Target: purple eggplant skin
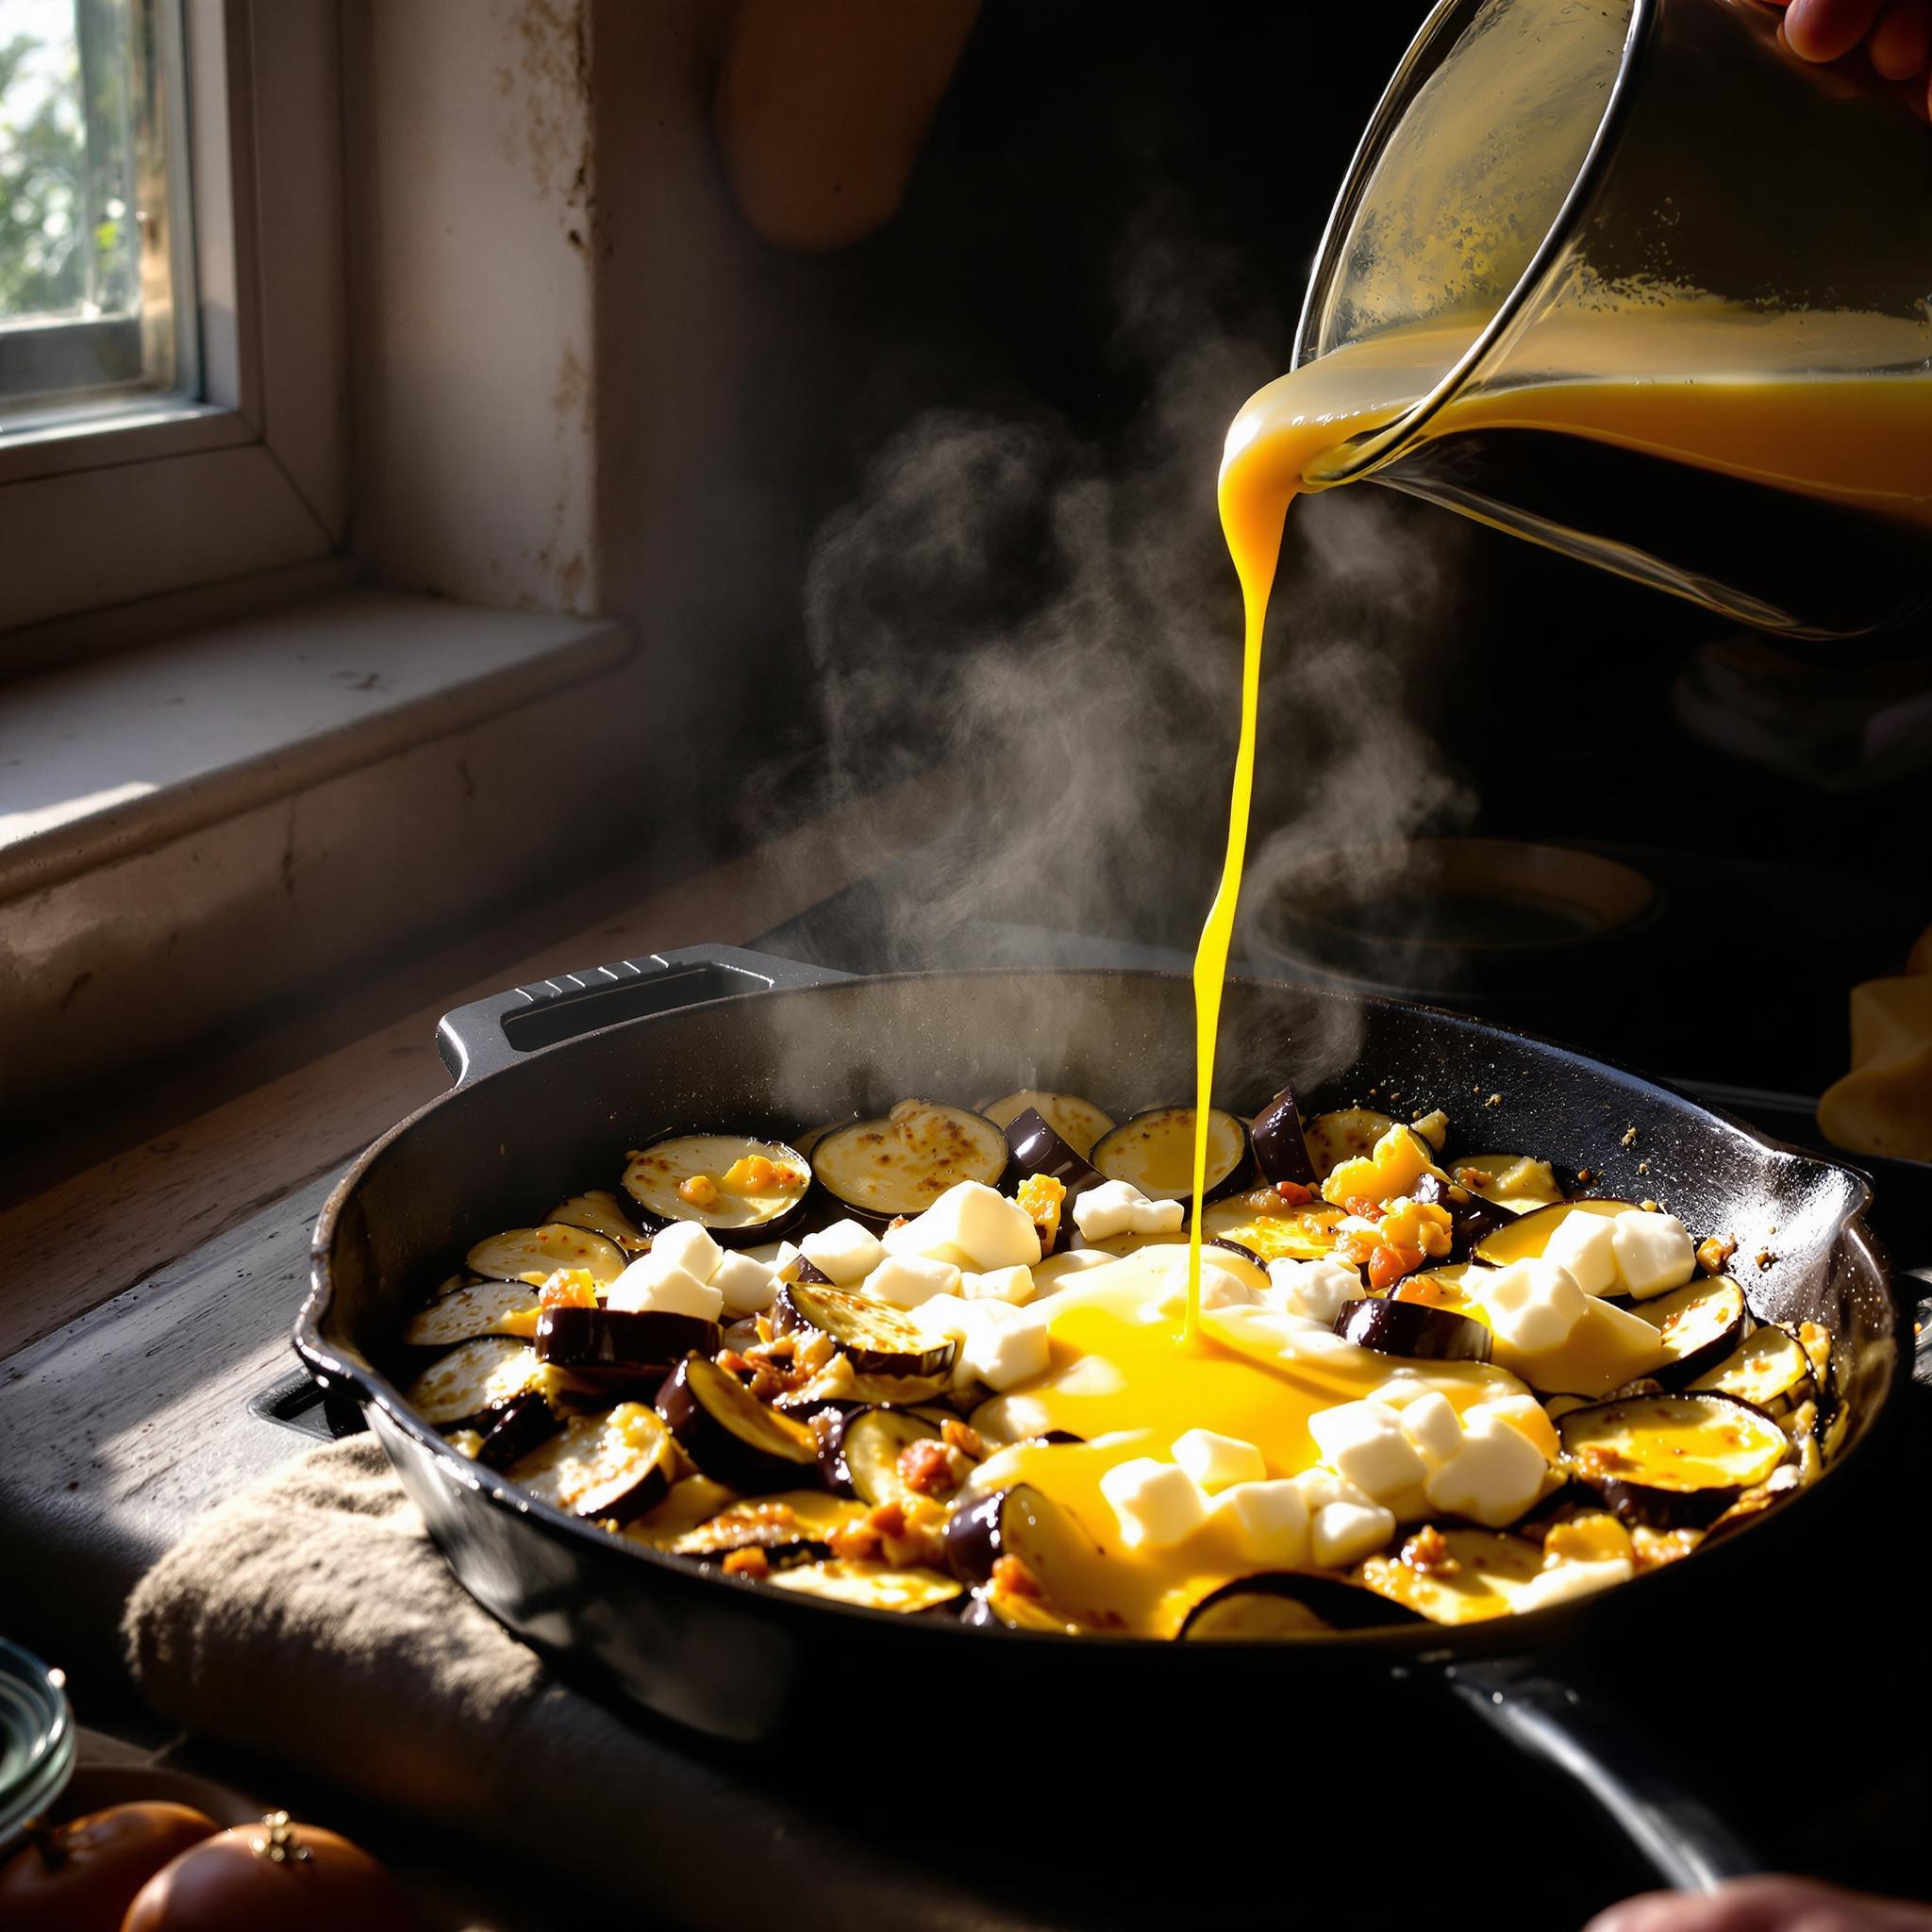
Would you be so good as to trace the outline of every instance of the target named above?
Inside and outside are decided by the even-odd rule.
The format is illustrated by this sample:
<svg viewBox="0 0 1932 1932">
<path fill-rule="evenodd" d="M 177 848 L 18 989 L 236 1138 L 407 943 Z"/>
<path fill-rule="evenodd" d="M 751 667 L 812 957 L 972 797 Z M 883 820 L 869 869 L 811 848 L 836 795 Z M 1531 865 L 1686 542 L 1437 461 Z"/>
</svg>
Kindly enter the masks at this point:
<svg viewBox="0 0 1932 1932">
<path fill-rule="evenodd" d="M 1227 1612 L 1243 1597 L 1285 1598 L 1301 1607 L 1329 1630 L 1345 1631 L 1383 1626 L 1421 1624 L 1428 1621 L 1418 1612 L 1365 1588 L 1330 1575 L 1280 1571 L 1241 1577 L 1218 1588 L 1191 1607 L 1177 1634 L 1179 1640 L 1206 1640 L 1218 1614 Z M 1282 1641 L 1278 1637 L 1250 1641 Z"/>
<path fill-rule="evenodd" d="M 1737 1501 L 1743 1491 L 1731 1486 L 1678 1491 L 1607 1477 L 1598 1486 L 1605 1506 L 1625 1524 L 1661 1530 L 1708 1527 Z"/>
<path fill-rule="evenodd" d="M 1388 1355 L 1416 1360 L 1489 1362 L 1491 1355 L 1492 1334 L 1488 1325 L 1455 1311 L 1420 1303 L 1381 1298 L 1363 1298 L 1343 1302 L 1332 1324 L 1335 1333 L 1357 1344 Z"/>
<path fill-rule="evenodd" d="M 687 1357 L 665 1380 L 656 1396 L 655 1409 L 704 1474 L 743 1493 L 754 1494 L 804 1485 L 818 1468 L 817 1444 L 811 1430 L 787 1418 L 770 1414 L 735 1378 L 702 1355 Z M 805 1454 L 793 1454 L 778 1445 L 790 1440 Z M 751 1431 L 769 1432 L 765 1445 L 753 1438 Z M 801 1431 L 800 1438 L 787 1438 L 788 1425 Z"/>
<path fill-rule="evenodd" d="M 831 1277 L 801 1255 L 796 1262 L 796 1279 L 799 1284 L 835 1287 Z"/>
<path fill-rule="evenodd" d="M 564 1421 L 541 1391 L 531 1391 L 517 1397 L 498 1412 L 493 1424 L 486 1433 L 476 1457 L 477 1462 L 501 1473 L 534 1451 L 563 1428 Z"/>
<path fill-rule="evenodd" d="M 1319 1181 L 1304 1137 L 1296 1099 L 1291 1086 L 1284 1086 L 1255 1118 L 1249 1134 L 1255 1160 L 1261 1179 L 1271 1186 L 1285 1181 L 1318 1190 Z"/>
<path fill-rule="evenodd" d="M 1065 1191 L 1053 1252 L 1062 1252 L 1072 1244 L 1076 1232 L 1070 1208 L 1074 1199 L 1106 1180 L 1101 1172 L 1067 1142 L 1036 1108 L 1026 1108 L 1010 1123 L 1006 1130 L 1014 1168 L 1023 1178 L 1040 1173 L 1061 1182 Z"/>
<path fill-rule="evenodd" d="M 1267 1264 L 1258 1254 L 1229 1238 L 1208 1236 L 1204 1241 L 1203 1247 L 1217 1247 L 1227 1251 L 1251 1263 L 1265 1274 L 1267 1270 Z"/>
<path fill-rule="evenodd" d="M 659 1310 L 624 1311 L 567 1307 L 545 1309 L 538 1320 L 535 1345 L 539 1359 L 601 1384 L 650 1375 L 659 1376 L 691 1352 L 712 1355 L 723 1345 L 720 1324 L 701 1318 Z"/>
<path fill-rule="evenodd" d="M 1479 1194 L 1432 1174 L 1423 1174 L 1411 1193 L 1417 1203 L 1443 1207 L 1451 1215 L 1451 1259 L 1465 1260 L 1478 1242 L 1517 1218 L 1507 1208 L 1483 1199 Z"/>
</svg>

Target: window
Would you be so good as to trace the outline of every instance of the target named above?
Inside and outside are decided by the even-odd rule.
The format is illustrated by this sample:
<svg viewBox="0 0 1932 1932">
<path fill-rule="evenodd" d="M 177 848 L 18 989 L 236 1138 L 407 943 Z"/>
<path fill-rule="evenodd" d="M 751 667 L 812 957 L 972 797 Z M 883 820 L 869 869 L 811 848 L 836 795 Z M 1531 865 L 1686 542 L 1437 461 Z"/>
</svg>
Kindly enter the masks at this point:
<svg viewBox="0 0 1932 1932">
<path fill-rule="evenodd" d="M 0 8 L 0 410 L 59 413 L 146 392 L 194 391 L 195 384 L 192 250 L 187 246 L 188 208 L 178 133 L 182 75 L 178 12 L 165 0 L 8 0 Z"/>
<path fill-rule="evenodd" d="M 337 0 L 0 0 L 0 673 L 59 657 L 38 633 L 117 606 L 314 563 L 342 549 L 347 519 L 340 39 Z"/>
</svg>

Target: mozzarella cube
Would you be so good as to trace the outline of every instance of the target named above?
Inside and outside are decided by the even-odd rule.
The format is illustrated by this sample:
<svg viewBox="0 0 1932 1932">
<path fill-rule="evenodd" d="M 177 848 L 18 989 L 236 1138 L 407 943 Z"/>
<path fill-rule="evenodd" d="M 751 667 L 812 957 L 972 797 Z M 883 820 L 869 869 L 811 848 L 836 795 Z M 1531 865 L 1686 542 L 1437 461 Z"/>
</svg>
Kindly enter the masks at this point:
<svg viewBox="0 0 1932 1932">
<path fill-rule="evenodd" d="M 1240 1484 L 1260 1484 L 1267 1476 L 1266 1463 L 1258 1448 L 1250 1441 L 1201 1428 L 1192 1428 L 1178 1437 L 1174 1445 L 1174 1458 L 1204 1491 L 1215 1491 Z"/>
<path fill-rule="evenodd" d="M 993 1300 L 1016 1306 L 1024 1304 L 1032 1298 L 1035 1289 L 1032 1271 L 1024 1264 L 964 1275 L 963 1294 L 969 1300 Z"/>
<path fill-rule="evenodd" d="M 655 1249 L 630 1264 L 611 1285 L 606 1295 L 606 1307 L 625 1312 L 653 1310 L 691 1315 L 712 1321 L 720 1320 L 724 1302 L 721 1291 L 699 1279 L 693 1272 L 660 1255 Z"/>
<path fill-rule="evenodd" d="M 1375 1502 L 1389 1503 L 1423 1482 L 1429 1472 L 1422 1457 L 1407 1439 L 1397 1412 L 1373 1400 L 1343 1403 L 1311 1416 L 1308 1429 L 1328 1466 Z"/>
<path fill-rule="evenodd" d="M 885 1246 L 892 1253 L 909 1252 L 953 1259 L 963 1256 L 962 1268 L 979 1272 L 1017 1265 L 1031 1266 L 1041 1258 L 1038 1233 L 1029 1216 L 1017 1203 L 980 1182 L 962 1182 L 946 1191 L 926 1210 L 895 1233 L 902 1238 L 898 1243 L 889 1237 Z"/>
<path fill-rule="evenodd" d="M 1140 1457 L 1115 1466 L 1101 1476 L 1099 1488 L 1115 1513 L 1123 1542 L 1127 1548 L 1155 1550 L 1173 1547 L 1191 1535 L 1206 1519 L 1206 1502 L 1191 1477 L 1176 1464 Z"/>
<path fill-rule="evenodd" d="M 962 1285 L 961 1271 L 951 1263 L 907 1256 L 889 1256 L 865 1276 L 858 1292 L 908 1311 L 939 1295 L 956 1295 Z"/>
<path fill-rule="evenodd" d="M 738 1318 L 761 1312 L 770 1307 L 774 1298 L 777 1285 L 774 1270 L 745 1254 L 734 1251 L 724 1256 L 708 1284 L 721 1294 L 724 1312 L 729 1317 Z"/>
<path fill-rule="evenodd" d="M 1529 1394 L 1495 1397 L 1470 1410 L 1471 1415 L 1480 1413 L 1508 1424 L 1525 1437 L 1548 1461 L 1556 1461 L 1560 1452 L 1560 1442 L 1555 1424 L 1541 1402 Z"/>
<path fill-rule="evenodd" d="M 1457 1454 L 1463 1445 L 1462 1422 L 1453 1404 L 1439 1391 L 1428 1391 L 1404 1406 L 1399 1412 L 1401 1428 L 1430 1470 L 1436 1469 Z"/>
<path fill-rule="evenodd" d="M 1427 1478 L 1424 1492 L 1433 1507 L 1463 1516 L 1492 1528 L 1501 1528 L 1520 1516 L 1541 1494 L 1548 1466 L 1541 1451 L 1506 1420 L 1478 1410 L 1467 1417 L 1463 1449 Z"/>
<path fill-rule="evenodd" d="M 1619 1275 L 1613 1242 L 1613 1218 L 1574 1208 L 1559 1222 L 1545 1246 L 1543 1258 L 1566 1269 L 1583 1291 L 1593 1296 L 1616 1291 Z"/>
<path fill-rule="evenodd" d="M 649 1256 L 672 1266 L 681 1267 L 702 1283 L 708 1283 L 723 1257 L 723 1250 L 707 1228 L 695 1222 L 675 1222 L 653 1237 Z"/>
<path fill-rule="evenodd" d="M 801 1249 L 788 1240 L 777 1244 L 771 1265 L 775 1277 L 787 1283 L 796 1282 L 797 1274 L 797 1264 L 803 1257 Z"/>
<path fill-rule="evenodd" d="M 1049 1363 L 1049 1339 L 1046 1320 L 1029 1310 L 996 1300 L 963 1303 L 969 1312 L 966 1334 L 961 1344 L 958 1368 L 966 1376 L 975 1378 L 998 1392 L 1043 1374 Z"/>
<path fill-rule="evenodd" d="M 1117 1257 L 1101 1249 L 1069 1249 L 1053 1255 L 1030 1271 L 1037 1296 L 1052 1293 L 1073 1284 L 1073 1278 L 1094 1268 L 1118 1265 Z"/>
<path fill-rule="evenodd" d="M 877 1237 L 857 1220 L 847 1219 L 806 1236 L 800 1244 L 801 1254 L 839 1288 L 850 1288 L 863 1281 L 886 1257 L 886 1250 Z"/>
<path fill-rule="evenodd" d="M 1315 1563 L 1323 1568 L 1345 1567 L 1383 1547 L 1393 1534 L 1397 1524 L 1394 1514 L 1384 1507 L 1339 1501 L 1324 1505 L 1313 1515 L 1310 1551 Z"/>
<path fill-rule="evenodd" d="M 1358 1270 L 1332 1259 L 1300 1260 L 1282 1258 L 1268 1263 L 1270 1283 L 1285 1311 L 1331 1325 L 1344 1301 L 1361 1297 L 1365 1291 Z"/>
<path fill-rule="evenodd" d="M 1262 1300 L 1260 1293 L 1228 1271 L 1210 1262 L 1204 1257 L 1201 1268 L 1200 1307 L 1204 1311 L 1259 1306 Z M 1142 1309 L 1143 1319 L 1155 1321 L 1183 1313 L 1187 1306 L 1189 1265 L 1185 1251 L 1179 1251 L 1164 1274 L 1161 1292 Z"/>
<path fill-rule="evenodd" d="M 1535 1354 L 1559 1347 L 1584 1317 L 1591 1300 L 1565 1269 L 1542 1258 L 1515 1262 L 1486 1276 L 1472 1273 L 1465 1283 L 1480 1295 L 1497 1338 L 1522 1354 Z"/>
<path fill-rule="evenodd" d="M 1154 1201 L 1124 1180 L 1110 1179 L 1076 1196 L 1071 1208 L 1075 1226 L 1085 1241 L 1097 1241 L 1130 1233 L 1150 1234 L 1178 1231 L 1186 1215 L 1183 1204 L 1177 1200 Z"/>
<path fill-rule="evenodd" d="M 1648 1298 L 1688 1284 L 1695 1271 L 1695 1247 L 1682 1223 L 1674 1215 L 1639 1209 L 1622 1211 L 1611 1223 L 1616 1265 L 1624 1290 L 1635 1298 Z"/>
<path fill-rule="evenodd" d="M 1271 1568 L 1298 1568 L 1308 1560 L 1309 1513 L 1305 1496 L 1293 1479 L 1241 1481 L 1221 1491 L 1209 1511 L 1213 1519 L 1231 1525 L 1243 1560 Z"/>
<path fill-rule="evenodd" d="M 1302 1472 L 1293 1478 L 1302 1492 L 1306 1504 L 1311 1514 L 1332 1503 L 1341 1502 L 1367 1505 L 1372 1500 L 1352 1482 L 1329 1470 L 1315 1467 Z"/>
</svg>

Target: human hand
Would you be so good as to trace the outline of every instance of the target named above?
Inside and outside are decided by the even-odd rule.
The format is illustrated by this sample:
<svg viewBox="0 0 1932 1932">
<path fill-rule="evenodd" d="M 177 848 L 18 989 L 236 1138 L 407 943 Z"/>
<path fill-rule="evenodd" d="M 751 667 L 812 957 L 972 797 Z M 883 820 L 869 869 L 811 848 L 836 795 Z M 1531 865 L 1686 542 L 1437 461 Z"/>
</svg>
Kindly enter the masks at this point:
<svg viewBox="0 0 1932 1932">
<path fill-rule="evenodd" d="M 1731 1882 L 1711 1894 L 1651 1893 L 1621 1902 L 1591 1921 L 1585 1932 L 1932 1932 L 1932 1907 L 1847 1891 L 1807 1880 L 1774 1876 Z"/>
<path fill-rule="evenodd" d="M 1771 5 L 1783 7 L 1782 39 L 1799 57 L 1813 62 L 1836 61 L 1862 44 L 1871 66 L 1882 79 L 1908 86 L 1911 102 L 1923 116 L 1928 109 L 1927 64 L 1932 62 L 1932 0 L 1770 0 Z"/>
</svg>

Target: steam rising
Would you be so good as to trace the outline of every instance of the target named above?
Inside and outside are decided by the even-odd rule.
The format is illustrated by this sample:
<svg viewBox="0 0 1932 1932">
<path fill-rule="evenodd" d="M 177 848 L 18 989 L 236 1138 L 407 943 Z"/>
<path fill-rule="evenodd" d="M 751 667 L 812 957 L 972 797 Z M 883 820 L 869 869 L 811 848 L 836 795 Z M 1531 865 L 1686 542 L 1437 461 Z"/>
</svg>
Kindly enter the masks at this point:
<svg viewBox="0 0 1932 1932">
<path fill-rule="evenodd" d="M 1238 708 L 1241 606 L 1215 510 L 1215 481 L 1225 427 L 1245 397 L 1286 366 L 1283 338 L 1245 297 L 1236 266 L 1194 241 L 1183 208 L 1155 207 L 1119 254 L 1110 362 L 1145 398 L 1124 437 L 1101 444 L 1049 415 L 938 410 L 914 419 L 875 453 L 858 498 L 828 520 L 815 539 L 806 587 L 806 631 L 824 710 L 821 808 L 927 770 L 946 799 L 939 840 L 895 876 L 888 966 L 1051 965 L 1072 958 L 1063 936 L 1086 933 L 1190 951 L 1219 872 Z M 1357 489 L 1304 502 L 1291 518 L 1268 646 L 1241 957 L 1288 976 L 1293 969 L 1251 950 L 1272 888 L 1295 858 L 1465 824 L 1474 805 L 1424 727 L 1446 588 L 1439 529 L 1423 539 L 1382 492 Z M 1347 1063 L 1354 1040 L 1295 1040 L 1294 1074 L 1309 1082 Z"/>
</svg>

